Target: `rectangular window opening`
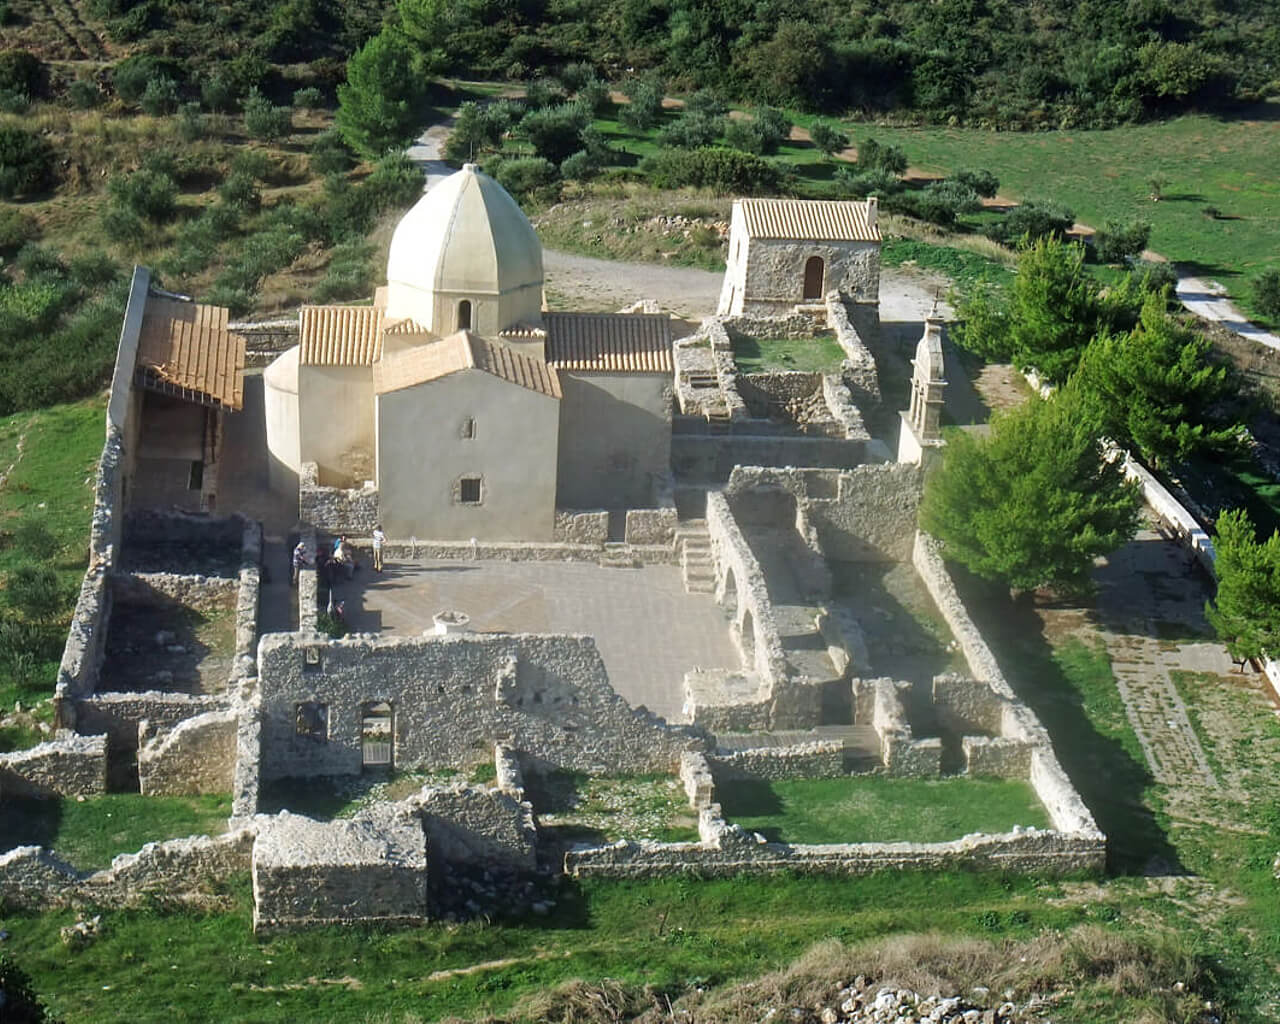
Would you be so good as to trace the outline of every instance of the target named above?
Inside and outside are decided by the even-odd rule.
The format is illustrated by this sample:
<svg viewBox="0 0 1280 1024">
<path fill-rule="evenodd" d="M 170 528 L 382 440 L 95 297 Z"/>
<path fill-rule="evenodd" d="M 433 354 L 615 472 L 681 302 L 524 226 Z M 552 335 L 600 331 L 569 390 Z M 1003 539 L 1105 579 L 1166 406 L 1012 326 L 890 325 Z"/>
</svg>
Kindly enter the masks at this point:
<svg viewBox="0 0 1280 1024">
<path fill-rule="evenodd" d="M 477 504 L 481 502 L 481 479 L 477 477 L 468 477 L 460 479 L 459 486 L 459 499 L 461 503 L 470 504 Z"/>
</svg>

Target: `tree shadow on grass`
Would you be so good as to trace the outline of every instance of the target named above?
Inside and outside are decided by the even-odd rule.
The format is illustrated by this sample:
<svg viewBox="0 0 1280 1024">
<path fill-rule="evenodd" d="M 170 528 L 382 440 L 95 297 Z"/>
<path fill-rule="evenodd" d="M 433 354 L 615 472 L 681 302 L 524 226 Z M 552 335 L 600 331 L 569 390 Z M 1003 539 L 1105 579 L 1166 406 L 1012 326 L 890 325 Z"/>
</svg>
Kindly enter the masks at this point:
<svg viewBox="0 0 1280 1024">
<path fill-rule="evenodd" d="M 1145 764 L 1134 758 L 1119 740 L 1100 734 L 1084 709 L 1084 695 L 1074 685 L 1055 656 L 1041 620 L 1030 601 L 1012 600 L 1006 592 L 972 577 L 954 565 L 950 569 L 968 611 L 993 650 L 1011 686 L 1049 731 L 1056 755 L 1107 838 L 1107 871 L 1119 875 L 1184 873 L 1177 853 L 1144 796 L 1154 780 Z"/>
<path fill-rule="evenodd" d="M 783 803 L 768 781 L 742 780 L 718 782 L 716 789 L 716 796 L 720 803 L 725 819 L 732 822 L 739 818 L 747 819 L 781 815 L 784 810 Z M 745 827 L 762 835 L 768 840 L 774 842 L 782 841 L 782 826 L 764 826 L 757 822 Z"/>
<path fill-rule="evenodd" d="M 32 845 L 52 848 L 58 833 L 62 817 L 62 803 L 60 799 L 37 799 L 13 798 L 0 802 L 0 854 L 21 846 Z"/>
</svg>

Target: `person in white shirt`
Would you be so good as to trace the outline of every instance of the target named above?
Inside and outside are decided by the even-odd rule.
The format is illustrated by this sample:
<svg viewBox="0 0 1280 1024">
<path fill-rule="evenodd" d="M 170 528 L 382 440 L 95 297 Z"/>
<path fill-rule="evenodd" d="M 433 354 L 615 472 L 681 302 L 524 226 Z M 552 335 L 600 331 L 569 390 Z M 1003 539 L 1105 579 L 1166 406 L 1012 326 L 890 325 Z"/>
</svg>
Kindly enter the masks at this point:
<svg viewBox="0 0 1280 1024">
<path fill-rule="evenodd" d="M 372 533 L 373 567 L 375 572 L 383 572 L 383 547 L 386 540 L 386 536 L 382 529 L 380 524 L 374 526 Z"/>
</svg>

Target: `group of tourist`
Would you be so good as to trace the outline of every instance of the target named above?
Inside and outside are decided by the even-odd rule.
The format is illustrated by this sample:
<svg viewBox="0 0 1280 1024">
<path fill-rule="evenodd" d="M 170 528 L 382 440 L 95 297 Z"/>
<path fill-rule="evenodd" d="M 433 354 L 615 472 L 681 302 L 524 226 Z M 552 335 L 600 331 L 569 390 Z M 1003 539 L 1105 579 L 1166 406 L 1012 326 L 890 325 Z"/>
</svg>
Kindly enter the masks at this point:
<svg viewBox="0 0 1280 1024">
<path fill-rule="evenodd" d="M 359 565 L 354 549 L 347 536 L 343 534 L 336 538 L 330 551 L 317 550 L 314 566 L 326 585 L 331 586 L 338 572 L 344 572 L 347 580 L 352 579 Z M 292 552 L 292 585 L 297 586 L 301 569 L 314 564 L 305 541 L 301 539 Z M 380 525 L 375 525 L 371 535 L 373 556 L 373 571 L 380 573 L 384 571 L 383 552 L 386 536 Z"/>
</svg>

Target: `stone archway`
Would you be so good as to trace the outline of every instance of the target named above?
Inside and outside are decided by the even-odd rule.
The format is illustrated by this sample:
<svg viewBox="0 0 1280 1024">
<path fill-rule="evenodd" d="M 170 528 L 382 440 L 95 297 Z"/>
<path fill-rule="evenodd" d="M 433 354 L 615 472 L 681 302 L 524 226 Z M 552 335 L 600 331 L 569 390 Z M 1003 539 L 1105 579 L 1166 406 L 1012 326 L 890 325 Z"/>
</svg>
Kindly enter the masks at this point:
<svg viewBox="0 0 1280 1024">
<path fill-rule="evenodd" d="M 731 618 L 736 616 L 738 600 L 736 581 L 733 569 L 729 568 L 726 573 L 721 600 L 722 607 L 727 615 Z"/>
<path fill-rule="evenodd" d="M 812 256 L 805 262 L 803 284 L 803 298 L 807 301 L 822 299 L 824 292 L 825 262 L 820 256 Z"/>
</svg>

